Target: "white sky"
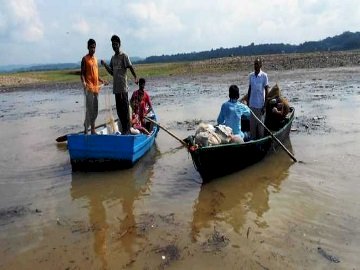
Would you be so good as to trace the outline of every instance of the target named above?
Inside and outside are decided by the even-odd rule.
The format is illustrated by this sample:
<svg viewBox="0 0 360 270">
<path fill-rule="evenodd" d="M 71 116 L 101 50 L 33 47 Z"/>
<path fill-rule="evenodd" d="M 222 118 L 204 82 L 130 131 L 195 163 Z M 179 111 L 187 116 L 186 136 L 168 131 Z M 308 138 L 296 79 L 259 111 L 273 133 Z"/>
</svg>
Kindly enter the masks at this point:
<svg viewBox="0 0 360 270">
<path fill-rule="evenodd" d="M 87 39 L 94 38 L 97 42 L 96 56 L 100 59 L 109 59 L 113 53 L 110 40 L 112 34 L 118 34 L 122 41 L 122 49 L 130 56 L 148 57 L 152 55 L 173 54 L 185 52 L 195 52 L 220 48 L 236 47 L 240 45 L 245 46 L 253 42 L 257 44 L 266 43 L 283 43 L 298 44 L 307 41 L 315 41 L 347 31 L 360 32 L 360 5 L 357 0 L 207 0 L 61 0 L 0 0 L 0 65 L 78 62 L 87 52 Z"/>
</svg>

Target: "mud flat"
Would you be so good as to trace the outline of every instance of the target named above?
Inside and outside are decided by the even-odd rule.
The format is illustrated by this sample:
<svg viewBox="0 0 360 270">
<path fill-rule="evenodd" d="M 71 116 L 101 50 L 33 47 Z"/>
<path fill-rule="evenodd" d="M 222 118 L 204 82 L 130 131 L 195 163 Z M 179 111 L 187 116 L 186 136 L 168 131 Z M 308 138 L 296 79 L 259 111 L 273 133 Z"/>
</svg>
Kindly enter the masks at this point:
<svg viewBox="0 0 360 270">
<path fill-rule="evenodd" d="M 322 68 L 341 67 L 359 65 L 360 63 L 360 50 L 353 51 L 326 52 L 304 53 L 282 54 L 260 55 L 263 60 L 263 65 L 266 70 L 288 70 L 314 68 Z M 210 59 L 210 60 L 194 62 L 191 64 L 195 70 L 198 69 L 204 70 L 208 69 L 209 71 L 219 69 L 219 66 L 222 66 L 224 70 L 233 71 L 237 70 L 242 71 L 249 71 L 253 69 L 253 63 L 256 56 L 239 56 L 237 57 L 231 57 L 215 59 Z"/>
</svg>

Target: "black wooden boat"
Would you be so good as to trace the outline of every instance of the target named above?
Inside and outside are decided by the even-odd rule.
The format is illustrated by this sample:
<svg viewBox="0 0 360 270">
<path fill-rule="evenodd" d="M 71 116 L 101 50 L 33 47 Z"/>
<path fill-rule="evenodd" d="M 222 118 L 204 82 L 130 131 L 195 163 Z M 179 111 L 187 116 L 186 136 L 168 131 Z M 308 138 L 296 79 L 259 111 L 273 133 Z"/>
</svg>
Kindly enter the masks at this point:
<svg viewBox="0 0 360 270">
<path fill-rule="evenodd" d="M 209 181 L 212 179 L 226 175 L 240 170 L 261 160 L 269 153 L 280 147 L 278 143 L 274 140 L 270 134 L 269 134 L 262 138 L 246 142 L 241 144 L 236 143 L 215 145 L 197 148 L 191 144 L 189 138 L 186 143 L 190 143 L 188 148 L 192 158 L 195 167 L 202 177 L 204 183 Z M 282 144 L 288 139 L 295 112 L 294 108 L 291 108 L 289 113 L 283 122 L 282 127 L 276 131 L 271 132 Z M 249 125 L 243 124 L 242 123 L 242 127 L 245 127 Z"/>
</svg>

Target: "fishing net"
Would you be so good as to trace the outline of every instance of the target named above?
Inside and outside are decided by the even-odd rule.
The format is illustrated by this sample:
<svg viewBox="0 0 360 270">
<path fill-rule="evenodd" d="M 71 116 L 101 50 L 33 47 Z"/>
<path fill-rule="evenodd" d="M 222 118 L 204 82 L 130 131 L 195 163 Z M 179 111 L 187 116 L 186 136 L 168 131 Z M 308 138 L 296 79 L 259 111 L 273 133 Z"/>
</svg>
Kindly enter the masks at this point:
<svg viewBox="0 0 360 270">
<path fill-rule="evenodd" d="M 108 135 L 109 134 L 119 133 L 119 129 L 117 124 L 115 121 L 113 114 L 113 108 L 111 102 L 111 88 L 107 88 L 104 94 L 105 102 L 106 117 L 105 120 L 107 131 Z"/>
</svg>

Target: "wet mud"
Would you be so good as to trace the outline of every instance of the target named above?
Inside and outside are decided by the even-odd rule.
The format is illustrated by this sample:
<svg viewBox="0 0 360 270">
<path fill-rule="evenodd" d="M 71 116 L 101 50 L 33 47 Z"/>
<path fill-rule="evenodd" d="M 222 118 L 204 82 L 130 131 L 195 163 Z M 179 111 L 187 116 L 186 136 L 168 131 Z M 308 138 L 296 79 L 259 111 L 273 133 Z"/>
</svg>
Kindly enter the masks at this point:
<svg viewBox="0 0 360 270">
<path fill-rule="evenodd" d="M 17 220 L 22 218 L 28 215 L 36 215 L 40 216 L 42 211 L 39 209 L 33 209 L 28 206 L 14 206 L 16 207 L 11 207 L 4 209 L 0 209 L 0 226 L 8 225 L 10 223 L 15 223 Z"/>
<path fill-rule="evenodd" d="M 268 72 L 271 85 L 278 83 L 283 94 L 296 109 L 296 114 L 287 148 L 304 162 L 294 164 L 282 150 L 272 156 L 244 171 L 218 179 L 204 186 L 187 153 L 173 138 L 160 131 L 155 148 L 133 168 L 124 171 L 85 173 L 72 173 L 65 144 L 57 145 L 55 140 L 58 136 L 82 129 L 83 113 L 81 93 L 76 85 L 54 86 L 37 91 L 37 87 L 25 90 L 17 89 L 0 93 L 5 98 L 1 100 L 0 119 L 3 129 L 0 139 L 7 142 L 3 147 L 1 156 L 0 227 L 0 269 L 18 269 L 24 265 L 32 269 L 189 269 L 196 265 L 198 269 L 297 269 L 300 265 L 308 269 L 355 269 L 360 262 L 357 255 L 360 245 L 360 221 L 357 216 L 360 206 L 356 200 L 359 174 L 356 165 L 360 158 L 358 152 L 360 124 L 356 117 L 360 91 L 359 67 L 319 68 L 289 70 L 271 69 L 265 66 L 264 70 Z M 227 98 L 229 84 L 237 83 L 242 94 L 246 93 L 248 72 L 240 71 L 223 74 L 159 78 L 147 82 L 160 123 L 183 138 L 193 133 L 200 122 L 214 123 L 221 105 Z M 98 122 L 107 112 L 102 106 Z"/>
</svg>

